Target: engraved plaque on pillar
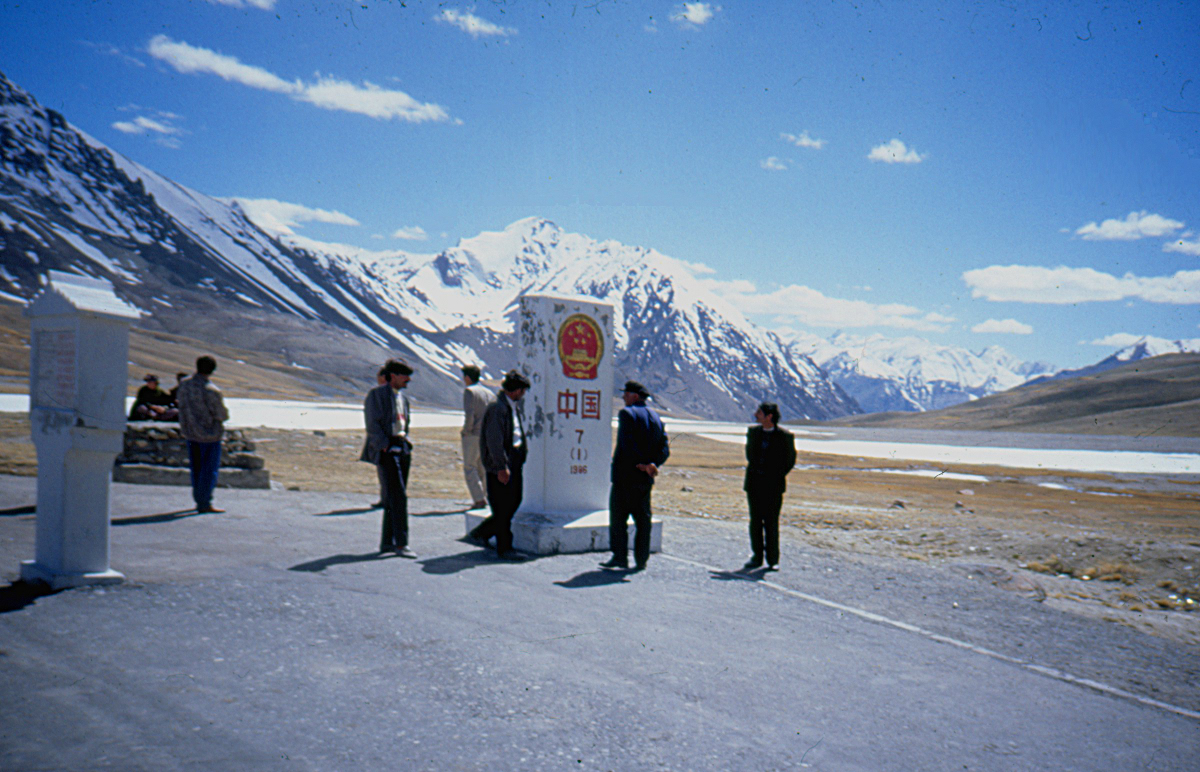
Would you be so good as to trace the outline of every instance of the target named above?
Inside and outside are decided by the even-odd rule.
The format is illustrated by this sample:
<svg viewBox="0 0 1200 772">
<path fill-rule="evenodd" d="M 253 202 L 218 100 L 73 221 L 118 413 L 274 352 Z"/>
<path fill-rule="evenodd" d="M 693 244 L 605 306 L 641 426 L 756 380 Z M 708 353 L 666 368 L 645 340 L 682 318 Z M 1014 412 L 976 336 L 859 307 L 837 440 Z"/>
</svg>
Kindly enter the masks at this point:
<svg viewBox="0 0 1200 772">
<path fill-rule="evenodd" d="M 75 406 L 76 388 L 76 340 L 74 330 L 34 330 L 33 335 L 34 368 L 31 398 L 31 408 L 71 409 Z"/>
</svg>

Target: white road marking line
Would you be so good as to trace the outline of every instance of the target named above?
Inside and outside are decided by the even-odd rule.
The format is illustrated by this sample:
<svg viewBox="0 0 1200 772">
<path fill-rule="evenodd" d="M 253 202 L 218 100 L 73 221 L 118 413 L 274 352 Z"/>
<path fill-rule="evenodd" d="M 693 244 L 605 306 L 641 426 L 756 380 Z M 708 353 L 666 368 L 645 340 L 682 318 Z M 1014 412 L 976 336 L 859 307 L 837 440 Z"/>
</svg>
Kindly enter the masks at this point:
<svg viewBox="0 0 1200 772">
<path fill-rule="evenodd" d="M 781 593 L 862 618 L 868 621 L 890 626 L 908 632 L 917 634 L 936 642 L 946 644 L 1000 661 L 1019 666 L 1034 673 L 1169 712 L 1200 721 L 1200 712 L 1143 696 L 1090 679 L 1077 676 L 1058 669 L 1037 664 L 1020 658 L 1014 657 L 875 613 L 795 590 L 764 579 L 746 579 L 756 585 L 766 587 Z M 668 554 L 658 553 L 660 557 L 718 573 L 736 573 L 696 561 Z"/>
</svg>

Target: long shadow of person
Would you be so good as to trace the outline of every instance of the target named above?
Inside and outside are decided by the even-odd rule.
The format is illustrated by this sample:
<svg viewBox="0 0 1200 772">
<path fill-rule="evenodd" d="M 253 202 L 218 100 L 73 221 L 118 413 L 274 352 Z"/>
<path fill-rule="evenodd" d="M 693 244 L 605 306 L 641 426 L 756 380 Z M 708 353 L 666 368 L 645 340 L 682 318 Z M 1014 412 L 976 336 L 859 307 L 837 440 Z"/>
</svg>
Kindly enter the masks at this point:
<svg viewBox="0 0 1200 772">
<path fill-rule="evenodd" d="M 765 577 L 766 569 L 761 568 L 759 569 L 747 570 L 743 569 L 732 571 L 714 570 L 710 569 L 710 579 L 722 581 L 742 581 L 757 582 L 762 581 Z"/>
<path fill-rule="evenodd" d="M 457 554 L 437 557 L 419 561 L 422 565 L 423 572 L 436 575 L 448 575 L 475 568 L 482 565 L 495 564 L 500 563 L 494 557 L 494 551 L 485 548 L 481 548 Z"/>
<path fill-rule="evenodd" d="M 0 509 L 0 517 L 7 516 L 15 516 L 36 513 L 36 505 L 25 505 L 4 509 Z"/>
<path fill-rule="evenodd" d="M 18 610 L 34 603 L 37 598 L 54 594 L 57 590 L 52 590 L 48 584 L 37 582 L 27 582 L 23 580 L 17 580 L 4 587 L 0 587 L 0 614 Z"/>
<path fill-rule="evenodd" d="M 375 551 L 369 553 L 353 554 L 343 553 L 302 563 L 292 566 L 288 570 L 293 571 L 314 573 L 323 571 L 331 566 L 382 560 L 394 557 L 394 553 L 383 553 Z"/>
<path fill-rule="evenodd" d="M 628 576 L 624 572 L 609 571 L 596 569 L 584 572 L 567 580 L 554 582 L 555 585 L 570 589 L 588 588 L 629 582 Z"/>
<path fill-rule="evenodd" d="M 156 514 L 118 518 L 113 518 L 111 522 L 113 526 L 122 526 L 168 522 L 209 513 L 202 513 L 193 508 Z"/>
<path fill-rule="evenodd" d="M 313 517 L 326 517 L 365 514 L 377 511 L 377 509 L 372 507 L 361 507 L 359 508 L 353 508 L 334 510 L 322 513 L 315 513 Z"/>
</svg>

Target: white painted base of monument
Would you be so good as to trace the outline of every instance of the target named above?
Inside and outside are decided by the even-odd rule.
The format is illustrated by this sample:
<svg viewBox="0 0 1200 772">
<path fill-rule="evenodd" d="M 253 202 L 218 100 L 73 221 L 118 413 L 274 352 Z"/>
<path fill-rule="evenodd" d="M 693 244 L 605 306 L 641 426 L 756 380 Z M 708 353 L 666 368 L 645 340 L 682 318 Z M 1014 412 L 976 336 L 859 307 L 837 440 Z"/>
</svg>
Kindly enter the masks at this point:
<svg viewBox="0 0 1200 772">
<path fill-rule="evenodd" d="M 20 576 L 23 581 L 31 583 L 44 583 L 54 590 L 84 586 L 99 585 L 112 585 L 122 583 L 125 578 L 123 574 L 111 569 L 97 572 L 81 573 L 66 573 L 54 570 L 39 564 L 35 561 L 22 561 L 20 568 Z"/>
<path fill-rule="evenodd" d="M 610 550 L 609 529 L 609 513 L 606 509 L 575 515 L 546 515 L 521 512 L 516 515 L 512 524 L 514 548 L 522 552 L 537 555 L 594 552 L 606 552 Z M 490 513 L 489 509 L 481 508 L 465 512 L 465 525 L 467 533 L 479 525 Z M 652 517 L 651 524 L 651 553 L 661 551 L 662 521 Z M 628 542 L 631 552 L 634 542 L 635 528 L 631 521 L 628 527 Z"/>
</svg>

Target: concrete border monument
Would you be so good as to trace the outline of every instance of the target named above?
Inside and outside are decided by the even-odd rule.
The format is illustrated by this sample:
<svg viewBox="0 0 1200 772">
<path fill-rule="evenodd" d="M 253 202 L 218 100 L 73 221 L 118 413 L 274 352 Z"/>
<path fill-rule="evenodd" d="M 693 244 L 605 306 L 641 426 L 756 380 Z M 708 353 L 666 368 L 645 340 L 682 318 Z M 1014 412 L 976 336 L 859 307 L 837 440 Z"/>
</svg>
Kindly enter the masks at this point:
<svg viewBox="0 0 1200 772">
<path fill-rule="evenodd" d="M 118 298 L 107 281 L 50 270 L 48 286 L 28 304 L 24 312 L 31 324 L 30 423 L 38 461 L 36 535 L 36 560 L 21 563 L 22 580 L 47 583 L 54 589 L 81 585 L 119 583 L 125 577 L 109 567 L 109 488 L 114 457 L 122 450 L 125 424 L 129 327 L 141 312 Z"/>
<path fill-rule="evenodd" d="M 524 467 L 524 492 L 522 504 L 512 523 L 515 548 L 535 555 L 609 550 L 608 505 L 613 435 L 614 365 L 613 306 L 593 298 L 532 293 L 521 297 L 518 317 L 519 369 L 533 382 L 521 406 L 530 453 Z M 465 515 L 467 532 L 481 522 L 487 510 L 473 510 Z M 661 520 L 653 520 L 651 551 L 659 551 L 661 544 Z"/>
</svg>

